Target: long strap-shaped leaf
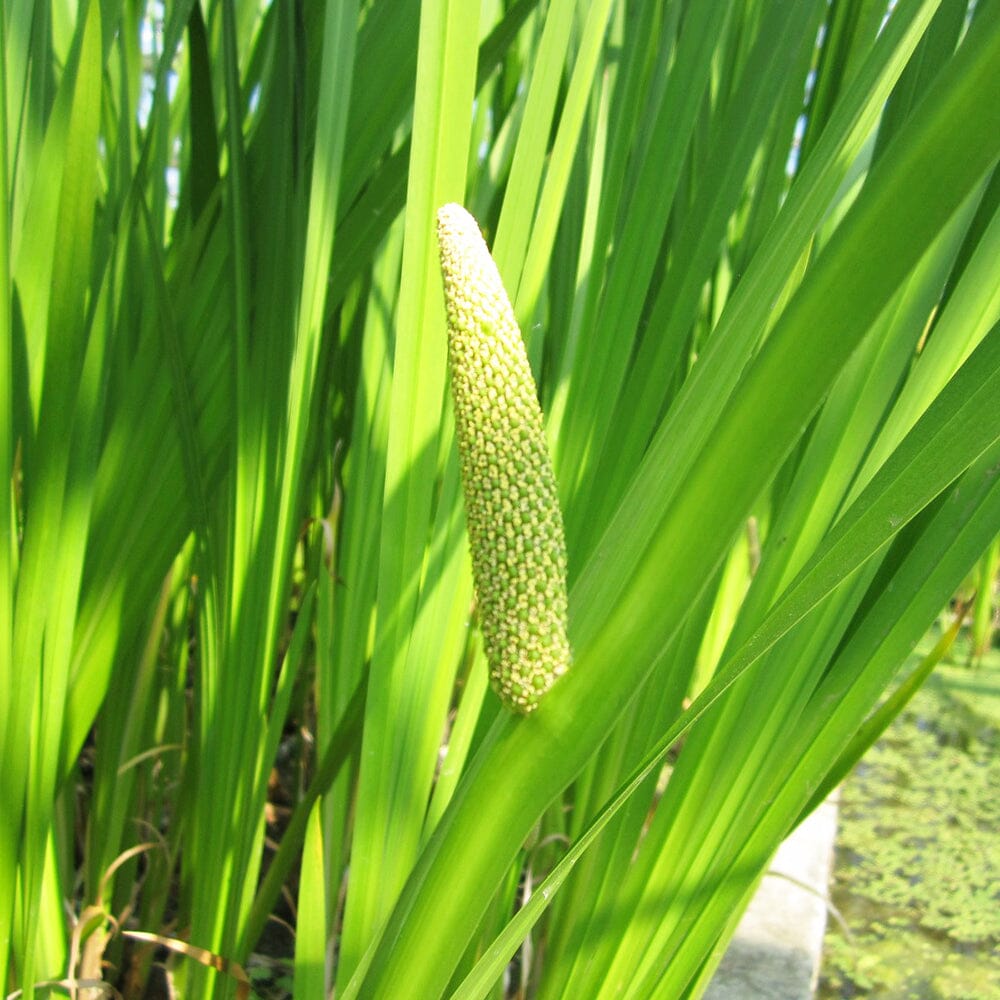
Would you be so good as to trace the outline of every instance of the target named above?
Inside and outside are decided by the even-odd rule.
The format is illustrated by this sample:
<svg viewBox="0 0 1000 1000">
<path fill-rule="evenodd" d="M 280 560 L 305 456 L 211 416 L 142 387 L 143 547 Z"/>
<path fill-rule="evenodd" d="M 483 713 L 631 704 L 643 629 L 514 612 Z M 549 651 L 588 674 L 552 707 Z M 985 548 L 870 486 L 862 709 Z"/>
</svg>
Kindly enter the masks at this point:
<svg viewBox="0 0 1000 1000">
<path fill-rule="evenodd" d="M 5 154 L 0 164 L 0 473 L 5 484 L 13 463 L 14 449 L 12 363 L 13 354 L 11 296 L 8 160 Z M 16 583 L 15 514 L 10 490 L 4 487 L 0 492 L 0 679 L 9 677 L 12 670 L 12 643 L 14 592 Z M 0 982 L 6 983 L 16 878 L 15 831 L 6 829 L 0 836 L 0 899 L 6 900 L 0 905 Z M 0 62 L 0 150 L 7 150 L 7 113 L 6 58 Z M 0 52 L 6 53 L 5 11 L 0 8 Z M 6 688 L 0 696 L 0 715 L 6 719 L 10 708 Z M 5 739 L 0 739 L 0 753 L 5 749 Z M 13 825 L 8 817 L 3 826 Z"/>
<path fill-rule="evenodd" d="M 103 416 L 103 345 L 89 340 L 88 300 L 94 275 L 95 205 L 98 177 L 93 155 L 99 128 L 98 106 L 88 95 L 102 88 L 101 20 L 99 4 L 82 5 L 71 54 L 47 127 L 46 149 L 60 154 L 48 177 L 40 173 L 32 201 L 54 198 L 59 208 L 37 230 L 24 233 L 25 262 L 17 271 L 22 296 L 32 291 L 40 308 L 25 323 L 25 337 L 37 350 L 32 402 L 38 420 L 33 441 L 29 426 L 21 429 L 27 499 L 13 623 L 11 668 L 0 676 L 7 692 L 0 724 L 0 806 L 5 834 L 0 841 L 0 947 L 6 954 L 12 925 L 21 976 L 29 984 L 35 979 L 38 947 L 52 930 L 43 924 L 42 896 L 46 849 L 59 773 L 58 762 L 69 680 L 74 622 L 93 495 L 95 455 Z M 60 252 L 39 268 L 39 256 L 57 244 Z M 1 472 L 5 492 L 13 489 L 12 468 Z M 20 892 L 13 890 L 15 858 Z"/>
<path fill-rule="evenodd" d="M 366 709 L 351 862 L 352 875 L 344 913 L 339 975 L 347 981 L 404 882 L 418 849 L 424 815 L 411 793 L 428 764 L 425 755 L 413 753 L 417 729 L 425 730 L 432 716 L 442 720 L 447 709 L 440 694 L 413 680 L 408 657 L 424 595 L 420 588 L 437 473 L 441 402 L 445 386 L 445 338 L 433 216 L 438 205 L 463 195 L 469 134 L 454 123 L 466 120 L 474 92 L 478 11 L 454 0 L 438 0 L 422 4 L 406 224 L 396 332 L 379 561 L 377 630 Z"/>
</svg>

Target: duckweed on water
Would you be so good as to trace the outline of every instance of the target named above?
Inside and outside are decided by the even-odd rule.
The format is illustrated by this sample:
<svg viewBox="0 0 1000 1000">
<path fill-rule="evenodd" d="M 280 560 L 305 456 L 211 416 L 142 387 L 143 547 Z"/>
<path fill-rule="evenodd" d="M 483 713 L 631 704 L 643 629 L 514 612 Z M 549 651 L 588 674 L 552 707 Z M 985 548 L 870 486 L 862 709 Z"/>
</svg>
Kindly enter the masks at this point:
<svg viewBox="0 0 1000 1000">
<path fill-rule="evenodd" d="M 994 665 L 971 674 L 952 667 L 933 677 L 843 785 L 833 898 L 852 931 L 850 940 L 832 923 L 827 935 L 820 996 L 827 999 L 865 996 L 896 1000 L 1000 1000 L 1000 774 L 1000 724 L 981 695 L 1000 692 L 1000 666 Z"/>
</svg>

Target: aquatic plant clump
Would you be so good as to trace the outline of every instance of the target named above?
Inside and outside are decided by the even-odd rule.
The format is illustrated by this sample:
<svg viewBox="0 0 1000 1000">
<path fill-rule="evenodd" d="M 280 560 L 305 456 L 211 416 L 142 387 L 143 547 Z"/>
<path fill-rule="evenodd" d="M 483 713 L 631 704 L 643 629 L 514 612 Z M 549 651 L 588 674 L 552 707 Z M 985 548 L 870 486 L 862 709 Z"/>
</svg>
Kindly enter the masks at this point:
<svg viewBox="0 0 1000 1000">
<path fill-rule="evenodd" d="M 542 415 L 529 362 L 507 293 L 474 218 L 460 206 L 450 203 L 438 210 L 438 235 L 448 323 L 449 364 L 475 588 L 492 686 L 504 704 L 516 712 L 529 713 L 572 662 L 567 630 L 566 546 L 555 478 L 544 436 Z"/>
<path fill-rule="evenodd" d="M 820 996 L 974 997 L 978 1000 L 1000 1000 L 1000 842 L 995 834 L 1000 820 L 1000 720 L 991 706 L 1000 691 L 1000 656 L 992 656 L 994 663 L 974 674 L 952 665 L 939 668 L 842 787 L 834 900 L 852 932 L 848 940 L 834 923 L 828 928 Z"/>
</svg>

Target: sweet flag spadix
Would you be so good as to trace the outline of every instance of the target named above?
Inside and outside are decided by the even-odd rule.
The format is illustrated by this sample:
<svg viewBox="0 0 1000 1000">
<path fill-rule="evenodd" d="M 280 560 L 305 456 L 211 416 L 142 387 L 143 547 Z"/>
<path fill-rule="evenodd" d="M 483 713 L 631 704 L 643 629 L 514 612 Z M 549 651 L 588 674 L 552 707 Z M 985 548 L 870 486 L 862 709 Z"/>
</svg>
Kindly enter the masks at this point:
<svg viewBox="0 0 1000 1000">
<path fill-rule="evenodd" d="M 438 211 L 437 226 L 448 324 L 449 362 L 465 505 L 479 615 L 492 685 L 503 703 L 516 712 L 531 713 L 555 681 L 568 670 L 572 658 L 567 633 L 566 545 L 555 478 L 543 431 L 542 415 L 529 362 L 507 293 L 474 218 L 458 204 L 447 204 Z"/>
</svg>

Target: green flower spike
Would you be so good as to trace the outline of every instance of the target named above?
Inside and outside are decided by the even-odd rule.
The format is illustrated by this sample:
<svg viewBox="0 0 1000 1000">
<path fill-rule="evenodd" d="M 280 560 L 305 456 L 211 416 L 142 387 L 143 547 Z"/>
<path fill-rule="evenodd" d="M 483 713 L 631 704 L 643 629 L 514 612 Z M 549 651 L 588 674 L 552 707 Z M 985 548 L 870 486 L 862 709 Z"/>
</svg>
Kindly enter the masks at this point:
<svg viewBox="0 0 1000 1000">
<path fill-rule="evenodd" d="M 528 359 L 508 296 L 474 218 L 459 205 L 449 204 L 438 210 L 437 223 L 449 334 L 449 363 L 475 587 L 492 684 L 503 703 L 514 711 L 527 714 L 571 663 L 567 630 L 566 547 L 554 473 L 544 438 L 542 416 Z"/>
</svg>

